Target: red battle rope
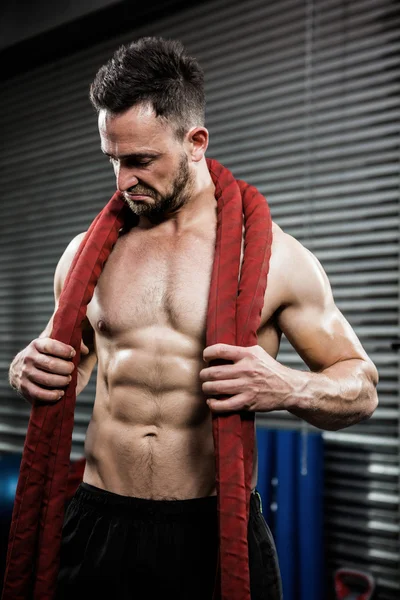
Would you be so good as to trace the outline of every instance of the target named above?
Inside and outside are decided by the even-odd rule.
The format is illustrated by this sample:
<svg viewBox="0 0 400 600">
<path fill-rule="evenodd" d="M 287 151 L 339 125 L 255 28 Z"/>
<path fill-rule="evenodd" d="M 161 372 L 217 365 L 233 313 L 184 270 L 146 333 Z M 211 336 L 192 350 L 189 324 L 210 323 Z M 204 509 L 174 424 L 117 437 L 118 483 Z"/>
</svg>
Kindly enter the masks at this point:
<svg viewBox="0 0 400 600">
<path fill-rule="evenodd" d="M 216 189 L 215 193 L 218 204 L 217 239 L 211 283 L 207 319 L 207 346 L 217 343 L 245 346 L 256 345 L 268 275 L 272 238 L 272 227 L 269 209 L 265 198 L 254 188 L 241 181 L 236 181 L 231 172 L 215 161 L 209 161 L 209 167 Z M 250 600 L 250 587 L 247 534 L 254 450 L 254 413 L 240 413 L 213 417 L 213 429 L 216 463 L 216 479 L 218 502 L 220 546 L 220 584 L 215 591 L 214 600 Z M 244 258 L 240 273 L 240 259 L 243 223 L 243 212 L 245 225 Z M 238 286 L 239 271 L 241 280 Z"/>
<path fill-rule="evenodd" d="M 77 368 L 63 398 L 56 404 L 38 402 L 32 408 L 21 464 L 10 532 L 2 600 L 53 600 L 56 587 L 65 500 L 68 492 L 68 479 L 76 394 Z M 215 160 L 207 160 L 215 186 L 218 211 L 217 239 L 210 293 L 207 328 L 207 346 L 218 342 L 246 346 L 256 344 L 268 272 L 272 237 L 271 221 L 266 201 L 256 189 L 234 179 L 232 174 Z M 250 600 L 247 529 L 254 445 L 254 414 L 245 413 L 213 417 L 213 426 L 216 460 L 216 475 L 220 529 L 220 562 L 221 586 L 215 595 L 223 600 Z M 118 191 L 92 223 L 71 265 L 53 321 L 52 337 L 72 346 L 77 350 L 73 360 L 76 367 L 80 358 L 81 327 L 98 279 L 125 221 L 131 215 Z M 245 250 L 239 287 L 240 253 L 243 213 L 245 220 Z"/>
</svg>

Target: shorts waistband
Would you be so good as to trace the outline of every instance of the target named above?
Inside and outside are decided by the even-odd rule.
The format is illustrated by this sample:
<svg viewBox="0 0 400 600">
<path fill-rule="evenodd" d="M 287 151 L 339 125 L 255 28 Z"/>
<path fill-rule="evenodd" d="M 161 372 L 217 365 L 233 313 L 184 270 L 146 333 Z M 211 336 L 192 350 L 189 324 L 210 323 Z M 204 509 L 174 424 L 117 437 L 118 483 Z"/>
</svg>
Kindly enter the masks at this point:
<svg viewBox="0 0 400 600">
<path fill-rule="evenodd" d="M 121 514 L 128 514 L 136 517 L 157 516 L 186 516 L 195 515 L 198 517 L 203 514 L 206 516 L 215 515 L 217 508 L 217 496 L 212 496 L 199 498 L 180 500 L 154 500 L 121 495 L 95 487 L 82 481 L 75 494 L 74 501 L 88 506 L 96 507 L 102 511 L 109 511 Z"/>
</svg>

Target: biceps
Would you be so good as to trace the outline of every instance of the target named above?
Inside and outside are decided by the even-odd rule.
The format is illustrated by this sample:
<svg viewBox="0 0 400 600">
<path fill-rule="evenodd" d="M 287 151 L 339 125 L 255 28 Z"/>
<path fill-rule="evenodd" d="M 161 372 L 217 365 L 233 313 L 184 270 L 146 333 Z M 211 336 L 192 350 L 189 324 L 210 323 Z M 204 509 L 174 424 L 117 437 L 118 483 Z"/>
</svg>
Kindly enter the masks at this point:
<svg viewBox="0 0 400 600">
<path fill-rule="evenodd" d="M 367 356 L 358 338 L 348 322 L 333 302 L 328 305 L 322 306 L 311 305 L 307 306 L 289 306 L 281 312 L 278 322 L 281 329 L 289 341 L 312 371 L 322 370 L 340 361 L 357 358 L 367 359 Z"/>
</svg>

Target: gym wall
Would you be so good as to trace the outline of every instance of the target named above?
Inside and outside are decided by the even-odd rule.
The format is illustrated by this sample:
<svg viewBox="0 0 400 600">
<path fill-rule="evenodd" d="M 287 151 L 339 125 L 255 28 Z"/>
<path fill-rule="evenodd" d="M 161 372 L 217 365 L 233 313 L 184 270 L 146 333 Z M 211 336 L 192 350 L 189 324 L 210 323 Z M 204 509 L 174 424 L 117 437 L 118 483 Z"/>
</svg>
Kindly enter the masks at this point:
<svg viewBox="0 0 400 600">
<path fill-rule="evenodd" d="M 217 158 L 238 176 L 257 186 L 270 202 L 273 219 L 317 255 L 329 277 L 336 301 L 380 371 L 379 406 L 371 420 L 341 431 L 324 433 L 327 555 L 330 571 L 344 564 L 370 570 L 378 580 L 381 600 L 393 600 L 400 596 L 399 503 L 399 418 L 398 359 L 399 319 L 400 5 L 394 0 L 236 0 L 213 0 L 158 17 L 118 34 L 114 29 L 78 52 L 73 46 L 54 58 L 49 47 L 46 62 L 13 75 L 9 65 L 0 95 L 0 187 L 1 191 L 0 248 L 0 453 L 21 453 L 29 415 L 29 406 L 9 388 L 7 377 L 8 366 L 14 355 L 42 331 L 53 310 L 53 277 L 56 264 L 71 238 L 85 229 L 115 190 L 112 169 L 100 151 L 95 113 L 88 102 L 88 87 L 97 69 L 120 44 L 147 34 L 180 39 L 205 68 L 208 104 L 207 119 L 211 140 L 208 156 Z M 95 395 L 94 377 L 78 399 L 71 458 L 80 458 Z M 288 413 L 258 415 L 258 426 L 291 429 L 308 427 Z M 294 368 L 307 369 L 284 339 L 278 360 Z"/>
</svg>

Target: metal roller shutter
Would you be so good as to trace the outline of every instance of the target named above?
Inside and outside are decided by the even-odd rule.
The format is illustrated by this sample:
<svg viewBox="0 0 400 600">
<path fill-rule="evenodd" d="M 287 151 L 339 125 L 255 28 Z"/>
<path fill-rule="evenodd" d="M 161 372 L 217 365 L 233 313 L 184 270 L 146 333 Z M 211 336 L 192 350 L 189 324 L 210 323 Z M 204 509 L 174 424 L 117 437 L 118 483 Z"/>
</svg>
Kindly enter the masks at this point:
<svg viewBox="0 0 400 600">
<path fill-rule="evenodd" d="M 353 326 L 380 373 L 379 395 L 380 405 L 371 421 L 341 431 L 324 433 L 326 452 L 326 509 L 327 548 L 331 569 L 345 563 L 370 570 L 378 577 L 379 598 L 391 600 L 400 597 L 399 565 L 399 432 L 398 355 L 390 343 L 399 336 L 399 241 L 400 7 L 392 0 L 301 0 L 247 1 L 216 0 L 202 5 L 9 80 L 0 98 L 2 211 L 0 245 L 0 292 L 2 309 L 0 315 L 0 452 L 21 451 L 30 408 L 7 387 L 7 372 L 10 359 L 43 329 L 52 311 L 52 281 L 56 262 L 72 237 L 83 230 L 112 194 L 114 187 L 112 175 L 100 153 L 96 119 L 87 99 L 88 86 L 96 70 L 119 44 L 141 35 L 158 35 L 180 39 L 205 67 L 208 101 L 207 122 L 211 135 L 209 156 L 217 157 L 238 176 L 258 186 L 269 199 L 274 220 L 286 231 L 296 237 L 319 258 L 329 276 L 337 304 Z M 78 400 L 72 457 L 81 456 L 94 393 L 94 378 Z M 259 424 L 274 427 L 306 427 L 286 412 L 258 416 Z M 295 369 L 305 367 L 284 339 L 278 359 Z"/>
</svg>

